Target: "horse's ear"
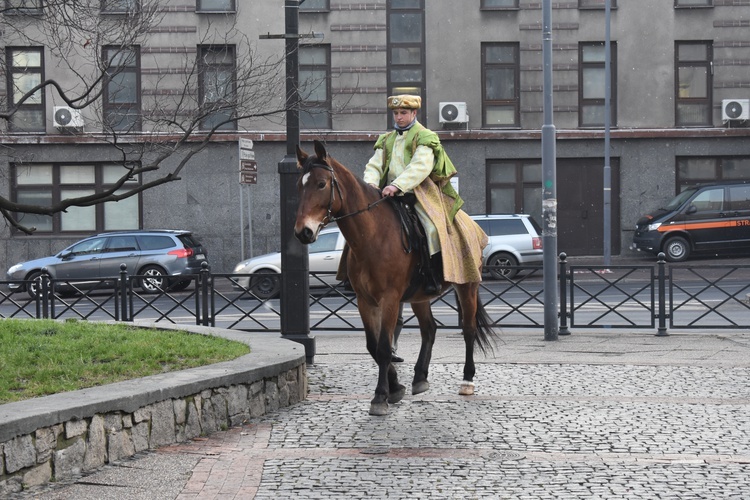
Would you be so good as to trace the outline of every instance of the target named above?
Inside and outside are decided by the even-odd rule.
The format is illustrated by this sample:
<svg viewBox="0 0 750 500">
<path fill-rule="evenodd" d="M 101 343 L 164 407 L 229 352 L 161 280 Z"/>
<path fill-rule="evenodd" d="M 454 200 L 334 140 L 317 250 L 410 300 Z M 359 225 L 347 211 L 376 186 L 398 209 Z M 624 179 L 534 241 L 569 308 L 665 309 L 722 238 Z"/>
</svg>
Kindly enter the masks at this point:
<svg viewBox="0 0 750 500">
<path fill-rule="evenodd" d="M 328 155 L 327 154 L 324 144 L 320 141 L 316 140 L 314 140 L 314 147 L 315 153 L 319 161 L 324 161 L 326 160 Z"/>
<path fill-rule="evenodd" d="M 302 150 L 300 148 L 298 144 L 296 147 L 296 153 L 298 162 L 297 163 L 298 169 L 301 169 L 303 164 L 308 157 L 309 155 Z"/>
</svg>

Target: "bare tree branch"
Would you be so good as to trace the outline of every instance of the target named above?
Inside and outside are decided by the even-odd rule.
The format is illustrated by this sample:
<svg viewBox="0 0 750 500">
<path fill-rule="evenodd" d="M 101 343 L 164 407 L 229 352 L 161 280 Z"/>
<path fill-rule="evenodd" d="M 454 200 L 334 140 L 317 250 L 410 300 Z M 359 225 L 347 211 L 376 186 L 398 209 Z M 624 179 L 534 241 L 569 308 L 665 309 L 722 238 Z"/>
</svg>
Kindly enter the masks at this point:
<svg viewBox="0 0 750 500">
<path fill-rule="evenodd" d="M 101 0 L 45 0 L 43 15 L 32 11 L 5 9 L 0 12 L 0 27 L 6 47 L 44 47 L 49 57 L 44 66 L 55 68 L 55 78 L 48 78 L 22 93 L 19 89 L 9 89 L 5 96 L 0 95 L 0 147 L 18 166 L 27 163 L 15 154 L 8 126 L 20 109 L 41 93 L 54 102 L 82 111 L 86 119 L 86 132 L 76 132 L 90 143 L 108 145 L 124 170 L 122 176 L 106 189 L 91 195 L 65 199 L 47 206 L 25 204 L 0 196 L 0 213 L 10 226 L 28 234 L 35 230 L 20 224 L 18 214 L 54 215 L 73 207 L 84 207 L 123 200 L 155 187 L 180 180 L 182 173 L 227 125 L 237 134 L 261 119 L 282 122 L 288 108 L 299 108 L 300 102 L 285 103 L 285 53 L 276 51 L 270 56 L 261 55 L 253 41 L 237 25 L 234 16 L 210 18 L 201 25 L 198 43 L 194 40 L 180 53 L 160 54 L 156 51 L 140 51 L 140 108 L 137 120 L 124 127 L 105 119 L 104 99 L 107 86 L 127 69 L 121 64 L 135 48 L 153 47 L 154 29 L 164 20 L 165 12 L 158 0 L 141 0 L 140 11 L 103 15 Z M 216 69 L 210 56 L 233 55 L 230 79 Z M 309 92 L 322 82 L 305 81 L 305 92 Z M 133 179 L 139 179 L 147 173 L 149 180 L 134 186 Z M 5 63 L 0 71 L 5 72 L 9 65 Z"/>
</svg>

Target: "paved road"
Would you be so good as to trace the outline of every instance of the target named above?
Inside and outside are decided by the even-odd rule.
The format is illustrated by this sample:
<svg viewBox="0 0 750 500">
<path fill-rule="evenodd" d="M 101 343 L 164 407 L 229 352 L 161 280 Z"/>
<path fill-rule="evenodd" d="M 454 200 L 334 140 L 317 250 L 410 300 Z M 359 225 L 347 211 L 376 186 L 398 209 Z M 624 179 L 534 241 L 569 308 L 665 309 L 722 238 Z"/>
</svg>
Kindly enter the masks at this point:
<svg viewBox="0 0 750 500">
<path fill-rule="evenodd" d="M 653 332 L 599 331 L 565 336 L 554 342 L 544 342 L 542 332 L 505 332 L 494 357 L 479 360 L 476 380 L 478 393 L 470 398 L 456 395 L 462 371 L 463 345 L 460 335 L 440 332 L 431 369 L 431 390 L 418 396 L 408 396 L 384 418 L 367 415 L 375 381 L 375 365 L 365 353 L 363 337 L 350 334 L 317 335 L 316 365 L 309 367 L 310 395 L 304 403 L 187 444 L 167 447 L 106 468 L 66 485 L 56 485 L 18 497 L 48 499 L 228 499 L 419 498 L 432 499 L 495 498 L 635 498 L 750 498 L 750 332 L 680 333 L 655 338 Z M 398 367 L 403 382 L 409 383 L 418 348 L 418 334 L 404 332 L 399 351 L 408 361 Z"/>
</svg>

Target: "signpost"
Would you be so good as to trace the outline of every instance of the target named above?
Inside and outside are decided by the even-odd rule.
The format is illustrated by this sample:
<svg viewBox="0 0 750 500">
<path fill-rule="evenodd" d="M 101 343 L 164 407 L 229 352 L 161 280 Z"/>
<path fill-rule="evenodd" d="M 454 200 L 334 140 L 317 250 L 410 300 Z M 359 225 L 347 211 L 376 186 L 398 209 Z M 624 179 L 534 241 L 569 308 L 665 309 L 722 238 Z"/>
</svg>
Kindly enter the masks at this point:
<svg viewBox="0 0 750 500">
<path fill-rule="evenodd" d="M 257 162 L 254 160 L 240 160 L 240 183 L 248 185 L 257 184 Z"/>
<path fill-rule="evenodd" d="M 239 138 L 239 172 L 240 194 L 240 213 L 241 235 L 241 256 L 243 261 L 246 257 L 245 247 L 244 222 L 243 191 L 247 191 L 248 207 L 248 217 L 249 239 L 250 255 L 252 258 L 252 226 L 251 211 L 252 201 L 250 188 L 245 189 L 245 186 L 253 185 L 257 184 L 257 163 L 255 159 L 255 153 L 253 150 L 253 141 L 250 139 Z"/>
</svg>

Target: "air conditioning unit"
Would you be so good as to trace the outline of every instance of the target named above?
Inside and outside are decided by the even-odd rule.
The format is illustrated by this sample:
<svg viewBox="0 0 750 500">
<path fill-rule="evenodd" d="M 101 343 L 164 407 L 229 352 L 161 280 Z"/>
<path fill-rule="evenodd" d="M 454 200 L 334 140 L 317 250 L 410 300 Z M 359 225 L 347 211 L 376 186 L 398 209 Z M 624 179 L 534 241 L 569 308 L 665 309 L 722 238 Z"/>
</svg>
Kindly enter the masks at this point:
<svg viewBox="0 0 750 500">
<path fill-rule="evenodd" d="M 722 102 L 722 118 L 723 122 L 736 121 L 745 121 L 750 119 L 750 99 L 724 99 Z"/>
<path fill-rule="evenodd" d="M 67 106 L 54 106 L 53 113 L 53 124 L 56 128 L 68 130 L 71 129 L 83 129 L 84 125 L 83 117 L 81 111 Z"/>
<path fill-rule="evenodd" d="M 469 117 L 467 113 L 467 107 L 465 102 L 439 102 L 439 123 L 466 123 L 469 121 Z"/>
</svg>

